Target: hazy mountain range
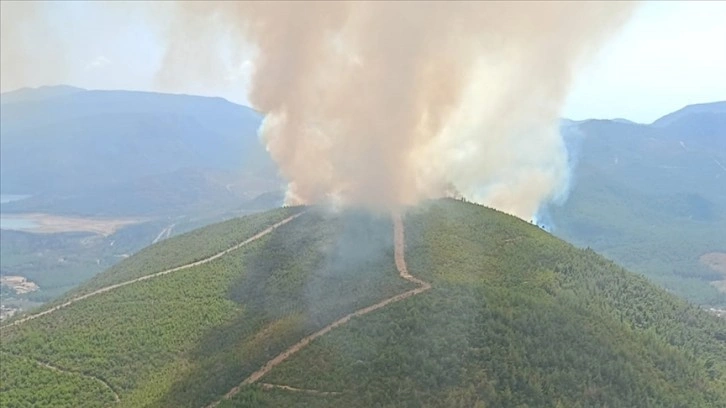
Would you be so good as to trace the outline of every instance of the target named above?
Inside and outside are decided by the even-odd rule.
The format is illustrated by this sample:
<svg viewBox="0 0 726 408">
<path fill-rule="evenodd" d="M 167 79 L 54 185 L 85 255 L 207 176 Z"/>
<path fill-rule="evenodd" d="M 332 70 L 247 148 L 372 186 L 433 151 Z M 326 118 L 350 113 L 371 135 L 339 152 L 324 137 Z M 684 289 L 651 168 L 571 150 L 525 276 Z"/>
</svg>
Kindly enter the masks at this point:
<svg viewBox="0 0 726 408">
<path fill-rule="evenodd" d="M 726 253 L 726 102 L 687 106 L 648 125 L 616 120 L 591 120 L 579 122 L 564 121 L 563 128 L 569 148 L 573 170 L 571 192 L 563 205 L 551 205 L 545 213 L 546 222 L 552 223 L 553 233 L 579 245 L 590 246 L 634 270 L 644 273 L 669 289 L 700 303 L 726 304 L 726 296 L 708 283 L 726 280 L 726 272 L 707 267 L 699 258 L 706 253 Z"/>
<path fill-rule="evenodd" d="M 3 214 L 32 212 L 100 217 L 146 217 L 149 221 L 127 233 L 127 250 L 102 257 L 91 255 L 78 262 L 91 265 L 72 271 L 87 270 L 72 283 L 76 284 L 154 240 L 167 227 L 174 225 L 174 234 L 243 212 L 280 206 L 283 185 L 256 132 L 263 118 L 256 111 L 218 98 L 123 91 L 91 91 L 65 86 L 18 90 L 1 95 L 0 161 L 2 194 L 30 194 L 28 199 L 2 204 Z M 646 126 L 623 119 L 574 121 L 562 120 L 562 130 L 567 141 L 573 171 L 569 197 L 564 203 L 547 205 L 539 219 L 555 234 L 581 246 L 589 246 L 678 293 L 701 304 L 726 305 L 726 297 L 717 289 L 726 276 L 700 261 L 706 253 L 726 253 L 726 107 L 726 102 L 687 106 Z M 39 266 L 36 258 L 16 256 L 3 263 L 2 273 L 32 274 Z M 18 252 L 23 245 L 8 244 L 21 235 L 25 244 L 35 240 L 32 234 L 3 231 L 6 247 Z M 43 272 L 67 267 L 54 262 L 41 262 Z M 59 235 L 64 243 L 54 244 L 60 251 L 76 239 Z M 110 245 L 115 237 L 108 237 L 97 245 Z M 67 252 L 77 254 L 77 243 Z"/>
<path fill-rule="evenodd" d="M 242 214 L 276 207 L 282 204 L 282 184 L 256 133 L 262 117 L 253 110 L 218 98 L 123 91 L 92 91 L 66 86 L 18 90 L 0 95 L 0 193 L 30 196 L 22 200 L 3 202 L 2 213 L 6 220 L 13 215 L 23 221 L 26 212 L 77 217 L 71 222 L 82 225 L 85 219 L 131 219 L 133 223 L 104 235 L 89 231 L 72 231 L 44 234 L 3 229 L 0 233 L 2 241 L 0 275 L 26 277 L 39 285 L 40 290 L 18 296 L 4 286 L 3 304 L 25 305 L 24 300 L 45 301 L 60 294 L 150 244 L 191 229 Z"/>
<path fill-rule="evenodd" d="M 207 198 L 219 206 L 230 205 L 280 187 L 274 168 L 256 134 L 262 117 L 254 110 L 217 98 L 122 91 L 89 91 L 77 88 L 63 86 L 20 90 L 2 94 L 1 186 L 3 194 L 27 194 L 33 198 L 5 205 L 3 211 L 42 211 L 92 215 L 165 214 L 192 210 Z"/>
</svg>

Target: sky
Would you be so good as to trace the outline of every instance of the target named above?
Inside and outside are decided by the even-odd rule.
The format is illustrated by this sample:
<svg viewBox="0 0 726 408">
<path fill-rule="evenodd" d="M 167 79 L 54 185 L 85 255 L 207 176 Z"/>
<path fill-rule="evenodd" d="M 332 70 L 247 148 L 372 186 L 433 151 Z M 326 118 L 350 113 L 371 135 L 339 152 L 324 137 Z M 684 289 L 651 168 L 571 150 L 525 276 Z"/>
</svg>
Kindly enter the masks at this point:
<svg viewBox="0 0 726 408">
<path fill-rule="evenodd" d="M 564 110 L 564 116 L 577 120 L 589 118 L 624 118 L 643 123 L 650 123 L 661 116 L 690 104 L 726 100 L 726 1 L 690 2 L 654 1 L 641 4 L 629 21 L 600 51 L 593 61 L 580 71 Z"/>
<path fill-rule="evenodd" d="M 591 118 L 624 118 L 643 123 L 650 123 L 659 117 L 689 104 L 726 100 L 726 23 L 726 2 L 684 2 L 656 1 L 642 3 L 627 23 L 577 73 L 561 115 L 576 120 Z M 153 25 L 143 12 L 142 7 L 164 7 L 156 5 L 82 2 L 53 2 L 45 4 L 42 11 L 46 27 L 41 30 L 30 28 L 25 42 L 44 44 L 36 51 L 37 66 L 56 66 L 56 62 L 42 54 L 63 48 L 63 68 L 50 75 L 40 70 L 27 69 L 25 78 L 10 81 L 5 76 L 0 86 L 3 92 L 24 86 L 52 85 L 62 83 L 90 89 L 117 89 L 163 91 L 225 97 L 234 102 L 247 104 L 246 94 L 253 66 L 249 59 L 227 63 L 219 75 L 206 81 L 161 87 L 155 78 L 164 54 L 163 42 L 165 26 L 155 19 Z M 13 17 L 4 11 L 4 19 Z M 7 53 L 0 51 L 0 58 Z"/>
</svg>

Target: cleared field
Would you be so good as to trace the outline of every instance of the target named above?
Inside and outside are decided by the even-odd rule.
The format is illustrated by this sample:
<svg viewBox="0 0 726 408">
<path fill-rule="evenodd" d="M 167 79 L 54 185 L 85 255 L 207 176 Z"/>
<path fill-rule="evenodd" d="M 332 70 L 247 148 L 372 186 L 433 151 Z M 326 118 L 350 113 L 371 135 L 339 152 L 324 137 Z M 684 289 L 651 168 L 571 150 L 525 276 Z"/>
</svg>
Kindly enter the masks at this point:
<svg viewBox="0 0 726 408">
<path fill-rule="evenodd" d="M 149 220 L 144 218 L 98 218 L 76 217 L 62 216 L 39 213 L 23 213 L 10 216 L 3 216 L 4 219 L 11 220 L 28 220 L 30 224 L 26 227 L 20 227 L 16 229 L 28 232 L 41 233 L 78 232 L 90 232 L 105 236 L 109 236 L 119 229 L 125 226 L 139 223 Z"/>
</svg>

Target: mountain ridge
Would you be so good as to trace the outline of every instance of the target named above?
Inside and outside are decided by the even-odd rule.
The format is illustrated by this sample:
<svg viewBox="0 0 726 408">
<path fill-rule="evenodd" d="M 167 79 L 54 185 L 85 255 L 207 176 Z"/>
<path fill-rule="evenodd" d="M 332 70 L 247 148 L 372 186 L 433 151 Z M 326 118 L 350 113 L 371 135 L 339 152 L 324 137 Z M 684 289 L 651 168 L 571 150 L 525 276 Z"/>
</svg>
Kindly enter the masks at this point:
<svg viewBox="0 0 726 408">
<path fill-rule="evenodd" d="M 19 102 L 5 102 L 0 117 L 2 121 L 2 179 L 3 193 L 46 194 L 78 193 L 99 184 L 130 182 L 137 178 L 153 176 L 193 167 L 244 173 L 256 173 L 271 180 L 276 179 L 276 172 L 256 134 L 262 117 L 252 109 L 218 98 L 131 91 L 88 91 L 75 88 L 70 92 L 62 88 L 48 88 L 54 96 L 33 98 Z M 22 208 L 22 203 L 14 203 L 7 208 Z M 31 91 L 47 94 L 48 89 Z"/>
<path fill-rule="evenodd" d="M 689 114 L 700 114 L 704 113 L 715 114 L 726 114 L 726 101 L 714 101 L 711 102 L 692 104 L 687 105 L 680 109 L 665 115 L 655 120 L 650 124 L 660 127 L 669 125 L 672 121 L 681 116 Z"/>
</svg>

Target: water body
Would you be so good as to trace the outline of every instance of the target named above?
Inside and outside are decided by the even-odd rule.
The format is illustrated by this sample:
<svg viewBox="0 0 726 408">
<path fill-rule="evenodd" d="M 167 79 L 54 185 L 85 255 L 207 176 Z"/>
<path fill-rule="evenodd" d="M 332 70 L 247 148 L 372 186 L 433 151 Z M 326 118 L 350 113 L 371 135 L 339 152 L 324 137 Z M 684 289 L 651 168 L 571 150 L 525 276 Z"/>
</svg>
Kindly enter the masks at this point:
<svg viewBox="0 0 726 408">
<path fill-rule="evenodd" d="M 11 230 L 27 230 L 37 228 L 38 224 L 32 220 L 26 218 L 18 217 L 10 217 L 0 216 L 0 229 Z"/>
<path fill-rule="evenodd" d="M 12 216 L 3 216 L 0 209 L 0 229 L 13 230 L 26 230 L 35 228 L 39 225 L 33 221 L 24 217 Z M 0 205 L 14 201 L 19 201 L 30 197 L 30 195 L 12 194 L 0 194 Z"/>
</svg>

